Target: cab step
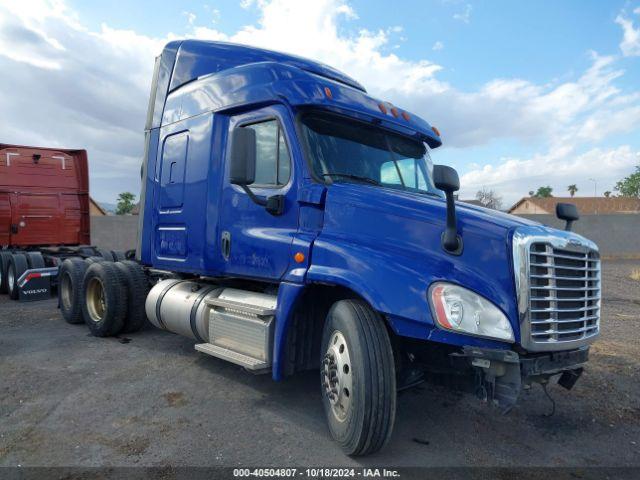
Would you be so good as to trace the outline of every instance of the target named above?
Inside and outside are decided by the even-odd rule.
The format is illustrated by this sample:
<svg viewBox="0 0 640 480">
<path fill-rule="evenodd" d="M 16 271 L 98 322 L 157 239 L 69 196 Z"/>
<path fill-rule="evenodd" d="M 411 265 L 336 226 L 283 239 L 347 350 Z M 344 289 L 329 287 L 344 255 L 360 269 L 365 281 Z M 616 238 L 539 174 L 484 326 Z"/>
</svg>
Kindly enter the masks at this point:
<svg viewBox="0 0 640 480">
<path fill-rule="evenodd" d="M 265 371 L 265 373 L 270 369 L 270 365 L 266 362 L 232 350 L 219 346 L 214 345 L 207 343 L 203 343 L 194 345 L 196 350 L 209 355 L 228 361 L 241 366 L 253 372 Z"/>
</svg>

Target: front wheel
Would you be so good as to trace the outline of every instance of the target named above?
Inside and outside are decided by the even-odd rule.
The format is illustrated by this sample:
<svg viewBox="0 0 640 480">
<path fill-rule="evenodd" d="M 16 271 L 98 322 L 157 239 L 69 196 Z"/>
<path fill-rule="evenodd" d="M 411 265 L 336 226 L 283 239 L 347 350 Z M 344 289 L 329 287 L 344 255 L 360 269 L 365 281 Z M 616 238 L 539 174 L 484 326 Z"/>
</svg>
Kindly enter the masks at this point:
<svg viewBox="0 0 640 480">
<path fill-rule="evenodd" d="M 389 440 L 394 424 L 396 405 L 396 389 L 394 359 L 390 339 L 383 320 L 368 304 L 359 300 L 343 300 L 335 303 L 331 308 L 324 326 L 322 344 L 321 388 L 324 408 L 332 436 L 348 455 L 366 455 L 380 450 Z"/>
</svg>

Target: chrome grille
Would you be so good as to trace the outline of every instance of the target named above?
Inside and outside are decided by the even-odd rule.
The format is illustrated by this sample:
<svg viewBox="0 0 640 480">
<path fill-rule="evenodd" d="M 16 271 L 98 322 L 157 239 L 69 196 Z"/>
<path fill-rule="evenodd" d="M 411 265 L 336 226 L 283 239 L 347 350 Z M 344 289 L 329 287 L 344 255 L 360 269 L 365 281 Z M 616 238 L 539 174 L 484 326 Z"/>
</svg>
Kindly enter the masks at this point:
<svg viewBox="0 0 640 480">
<path fill-rule="evenodd" d="M 514 237 L 514 262 L 520 315 L 521 345 L 532 351 L 568 349 L 591 343 L 599 333 L 601 287 L 600 260 L 597 248 L 592 242 L 569 233 L 559 232 L 557 237 L 547 230 L 544 235 L 534 227 L 520 230 Z"/>
<path fill-rule="evenodd" d="M 559 342 L 583 339 L 597 334 L 599 327 L 600 297 L 600 263 L 598 253 L 590 250 L 579 251 L 556 248 L 548 244 L 534 242 L 530 247 L 529 258 L 530 276 L 530 310 L 530 333 L 532 341 L 538 343 Z"/>
</svg>

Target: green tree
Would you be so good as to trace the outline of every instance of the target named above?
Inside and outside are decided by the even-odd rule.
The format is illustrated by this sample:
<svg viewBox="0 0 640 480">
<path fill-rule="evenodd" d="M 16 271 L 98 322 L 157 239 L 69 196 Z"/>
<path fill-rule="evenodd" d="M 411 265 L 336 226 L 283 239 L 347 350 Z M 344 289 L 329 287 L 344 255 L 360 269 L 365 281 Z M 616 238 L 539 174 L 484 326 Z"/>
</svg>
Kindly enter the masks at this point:
<svg viewBox="0 0 640 480">
<path fill-rule="evenodd" d="M 575 193 L 578 191 L 578 187 L 574 184 L 567 186 L 567 190 L 569 191 L 571 197 L 574 197 Z"/>
<path fill-rule="evenodd" d="M 640 165 L 635 167 L 636 171 L 627 177 L 622 180 L 617 182 L 614 188 L 621 196 L 628 197 L 640 197 Z"/>
<path fill-rule="evenodd" d="M 552 197 L 552 191 L 553 191 L 552 187 L 548 186 L 541 186 L 543 187 L 539 187 L 534 195 L 536 197 L 541 198 L 545 198 Z"/>
<path fill-rule="evenodd" d="M 123 215 L 130 214 L 135 204 L 134 203 L 136 196 L 129 192 L 124 192 L 119 194 L 117 203 L 116 214 L 119 215 Z"/>
</svg>

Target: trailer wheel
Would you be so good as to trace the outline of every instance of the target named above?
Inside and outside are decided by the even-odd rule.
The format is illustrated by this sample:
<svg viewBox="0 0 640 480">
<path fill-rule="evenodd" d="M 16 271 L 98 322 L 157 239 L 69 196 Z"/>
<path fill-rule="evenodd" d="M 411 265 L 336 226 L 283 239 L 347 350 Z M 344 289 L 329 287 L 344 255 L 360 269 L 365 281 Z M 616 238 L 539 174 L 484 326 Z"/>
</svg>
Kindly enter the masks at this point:
<svg viewBox="0 0 640 480">
<path fill-rule="evenodd" d="M 147 278 L 140 266 L 134 262 L 128 261 L 118 262 L 114 264 L 121 272 L 125 280 L 128 292 L 128 297 L 127 314 L 124 326 L 122 330 L 123 333 L 131 333 L 139 331 L 147 321 L 145 306 L 146 298 L 149 292 L 149 286 Z"/>
<path fill-rule="evenodd" d="M 113 263 L 103 261 L 98 263 L 93 263 L 89 265 L 84 277 L 82 290 L 84 294 L 84 301 L 82 301 L 82 309 L 85 322 L 94 336 L 103 337 L 116 335 L 121 331 L 126 315 L 128 298 L 125 280 L 119 270 Z"/>
<path fill-rule="evenodd" d="M 28 252 L 25 254 L 26 256 L 29 269 L 45 268 L 45 262 L 43 256 L 38 252 Z"/>
<path fill-rule="evenodd" d="M 2 251 L 0 254 L 0 293 L 8 293 L 7 282 L 7 271 L 11 254 L 10 252 Z"/>
<path fill-rule="evenodd" d="M 389 439 L 393 428 L 396 406 L 396 382 L 393 352 L 386 328 L 378 313 L 361 300 L 342 300 L 335 303 L 330 310 L 323 329 L 322 348 L 321 386 L 324 408 L 332 436 L 348 455 L 366 455 L 380 450 Z"/>
<path fill-rule="evenodd" d="M 63 317 L 66 322 L 72 324 L 78 324 L 84 321 L 82 310 L 83 293 L 82 290 L 83 280 L 88 264 L 81 259 L 76 257 L 65 259 L 59 269 L 58 280 L 58 303 Z"/>
<path fill-rule="evenodd" d="M 99 248 L 95 248 L 96 253 L 97 251 L 98 256 L 103 258 L 101 259 L 104 261 L 113 261 L 113 256 L 109 250 L 107 250 Z"/>
<path fill-rule="evenodd" d="M 112 257 L 116 262 L 119 261 L 126 260 L 125 252 L 114 250 L 111 251 Z"/>
<path fill-rule="evenodd" d="M 20 277 L 28 268 L 27 257 L 23 254 L 14 254 L 10 257 L 7 272 L 7 283 L 9 295 L 11 299 L 16 300 L 19 298 L 19 291 L 18 280 Z"/>
</svg>

